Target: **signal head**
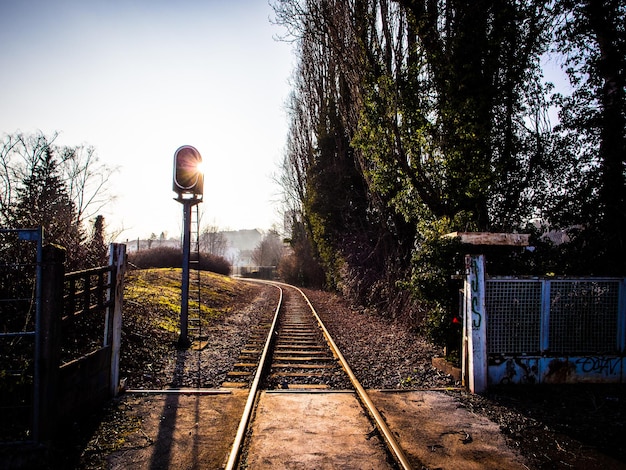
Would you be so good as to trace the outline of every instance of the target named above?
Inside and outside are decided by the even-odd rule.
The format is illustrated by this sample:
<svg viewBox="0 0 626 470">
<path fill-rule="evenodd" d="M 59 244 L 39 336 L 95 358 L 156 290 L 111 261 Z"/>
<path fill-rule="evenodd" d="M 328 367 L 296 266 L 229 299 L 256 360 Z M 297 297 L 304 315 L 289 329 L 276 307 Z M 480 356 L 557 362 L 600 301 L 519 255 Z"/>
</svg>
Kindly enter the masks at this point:
<svg viewBox="0 0 626 470">
<path fill-rule="evenodd" d="M 174 157 L 174 169 L 173 190 L 180 195 L 184 194 L 203 195 L 203 184 L 204 176 L 201 168 L 202 162 L 202 158 L 199 152 L 193 146 L 185 145 L 176 150 Z"/>
</svg>

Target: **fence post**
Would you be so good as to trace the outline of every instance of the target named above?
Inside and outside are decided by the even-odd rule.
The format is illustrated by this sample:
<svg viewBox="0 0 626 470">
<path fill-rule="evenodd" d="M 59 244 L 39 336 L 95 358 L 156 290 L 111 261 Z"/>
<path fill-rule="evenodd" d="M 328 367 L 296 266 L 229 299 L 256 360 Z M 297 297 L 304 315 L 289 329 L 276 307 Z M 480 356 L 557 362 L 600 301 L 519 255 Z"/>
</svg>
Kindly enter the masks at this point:
<svg viewBox="0 0 626 470">
<path fill-rule="evenodd" d="M 109 256 L 109 265 L 112 269 L 109 275 L 109 289 L 108 296 L 109 306 L 107 310 L 106 328 L 105 335 L 105 346 L 111 345 L 110 378 L 110 390 L 111 396 L 117 396 L 119 389 L 119 368 L 122 321 L 122 310 L 124 283 L 124 278 L 126 267 L 126 244 L 111 243 L 110 247 Z"/>
<path fill-rule="evenodd" d="M 485 260 L 484 255 L 466 255 L 465 260 L 467 277 L 464 286 L 465 300 L 464 315 L 464 346 L 466 350 L 463 357 L 467 360 L 466 369 L 468 380 L 468 388 L 473 393 L 482 393 L 487 389 L 488 381 L 488 373 L 486 333 L 485 284 Z"/>
<path fill-rule="evenodd" d="M 60 361 L 61 330 L 60 326 L 63 309 L 64 268 L 65 254 L 65 249 L 52 245 L 45 245 L 42 252 L 41 287 L 41 307 L 39 331 L 40 339 L 39 353 L 36 359 L 39 363 L 40 377 L 39 386 L 35 393 L 34 439 L 38 442 L 46 442 L 52 438 L 57 419 L 59 371 Z"/>
</svg>

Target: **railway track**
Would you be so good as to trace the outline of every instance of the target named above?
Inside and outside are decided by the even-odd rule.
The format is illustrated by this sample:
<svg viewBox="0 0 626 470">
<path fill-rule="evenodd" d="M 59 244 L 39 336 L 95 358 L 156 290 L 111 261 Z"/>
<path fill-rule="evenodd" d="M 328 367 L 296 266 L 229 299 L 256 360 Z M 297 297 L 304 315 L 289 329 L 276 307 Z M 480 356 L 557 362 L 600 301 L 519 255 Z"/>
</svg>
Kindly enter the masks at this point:
<svg viewBox="0 0 626 470">
<path fill-rule="evenodd" d="M 228 380 L 222 384 L 224 388 L 239 388 L 250 387 L 250 392 L 225 469 L 237 469 L 242 462 L 242 454 L 248 458 L 262 446 L 264 429 L 262 425 L 255 426 L 255 422 L 264 413 L 260 410 L 268 409 L 275 422 L 289 423 L 285 431 L 291 444 L 279 442 L 279 446 L 294 445 L 301 437 L 305 441 L 311 437 L 296 435 L 309 432 L 302 426 L 302 420 L 317 420 L 326 428 L 336 426 L 328 423 L 328 417 L 309 417 L 292 410 L 303 402 L 302 395 L 319 394 L 348 394 L 347 400 L 358 401 L 364 415 L 369 418 L 371 431 L 366 433 L 368 441 L 375 433 L 386 447 L 387 461 L 392 461 L 391 468 L 412 469 L 407 458 L 366 392 L 356 378 L 308 299 L 300 289 L 280 283 L 270 283 L 280 290 L 279 302 L 272 322 L 259 326 L 239 357 L 239 361 L 228 375 Z M 271 403 L 287 401 L 288 395 L 290 400 L 300 400 L 284 408 Z M 280 440 L 279 432 L 274 424 L 268 426 L 278 435 L 268 440 L 273 441 Z M 305 405 L 314 408 L 321 408 L 321 401 Z M 339 422 L 341 417 L 338 412 L 331 420 Z M 337 442 L 333 444 L 339 448 L 345 443 Z M 274 416 L 283 412 L 286 416 Z M 293 398 L 295 394 L 300 394 L 299 398 Z M 285 395 L 277 398 L 277 394 Z"/>
<path fill-rule="evenodd" d="M 325 338 L 324 333 L 311 310 L 300 293 L 292 288 L 281 288 L 282 292 L 281 305 L 277 323 L 272 336 L 271 357 L 268 373 L 263 376 L 259 387 L 266 390 L 286 389 L 297 390 L 340 390 L 353 388 L 348 376 Z M 265 324 L 258 327 L 240 354 L 239 359 L 232 371 L 227 374 L 228 381 L 223 384 L 223 388 L 236 388 L 249 386 L 256 371 L 271 324 Z"/>
</svg>

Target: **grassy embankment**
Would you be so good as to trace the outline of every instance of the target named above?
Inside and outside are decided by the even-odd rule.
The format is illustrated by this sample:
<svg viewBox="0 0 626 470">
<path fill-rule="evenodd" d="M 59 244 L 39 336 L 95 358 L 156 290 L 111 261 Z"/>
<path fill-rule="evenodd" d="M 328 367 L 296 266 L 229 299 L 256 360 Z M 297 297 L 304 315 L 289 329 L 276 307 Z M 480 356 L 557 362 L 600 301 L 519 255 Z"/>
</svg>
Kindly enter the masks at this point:
<svg viewBox="0 0 626 470">
<path fill-rule="evenodd" d="M 180 333 L 181 287 L 182 272 L 180 268 L 153 268 L 151 269 L 131 270 L 126 274 L 124 294 L 124 320 L 131 322 L 136 321 L 143 326 L 139 329 L 158 330 L 176 335 Z M 244 294 L 249 286 L 226 276 L 205 271 L 201 271 L 200 306 L 200 316 L 204 327 L 209 321 L 218 319 L 232 310 L 237 297 Z M 197 309 L 197 302 L 189 300 L 189 311 Z M 192 273 L 190 283 L 195 283 L 195 273 Z"/>
</svg>

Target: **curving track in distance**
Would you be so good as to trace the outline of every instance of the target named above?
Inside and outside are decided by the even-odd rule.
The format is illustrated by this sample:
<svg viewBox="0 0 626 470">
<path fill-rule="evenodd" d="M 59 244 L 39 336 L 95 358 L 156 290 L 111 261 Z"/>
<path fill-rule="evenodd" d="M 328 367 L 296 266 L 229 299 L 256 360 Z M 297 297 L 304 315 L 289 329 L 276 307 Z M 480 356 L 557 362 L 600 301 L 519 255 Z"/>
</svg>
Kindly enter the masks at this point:
<svg viewBox="0 0 626 470">
<path fill-rule="evenodd" d="M 225 469 L 232 470 L 237 468 L 243 447 L 245 437 L 251 423 L 253 411 L 262 389 L 296 389 L 305 393 L 314 389 L 346 389 L 353 390 L 367 415 L 378 430 L 392 457 L 400 469 L 412 469 L 406 456 L 365 390 L 357 379 L 304 292 L 297 287 L 282 283 L 266 281 L 257 281 L 270 283 L 280 291 L 279 301 L 271 325 L 264 329 L 265 340 L 261 347 L 260 341 L 252 344 L 241 353 L 255 355 L 259 360 L 251 356 L 243 356 L 244 362 L 237 365 L 241 370 L 233 371 L 232 377 L 245 377 L 254 374 L 246 404 Z M 254 368 L 256 372 L 251 372 L 249 368 Z"/>
</svg>

